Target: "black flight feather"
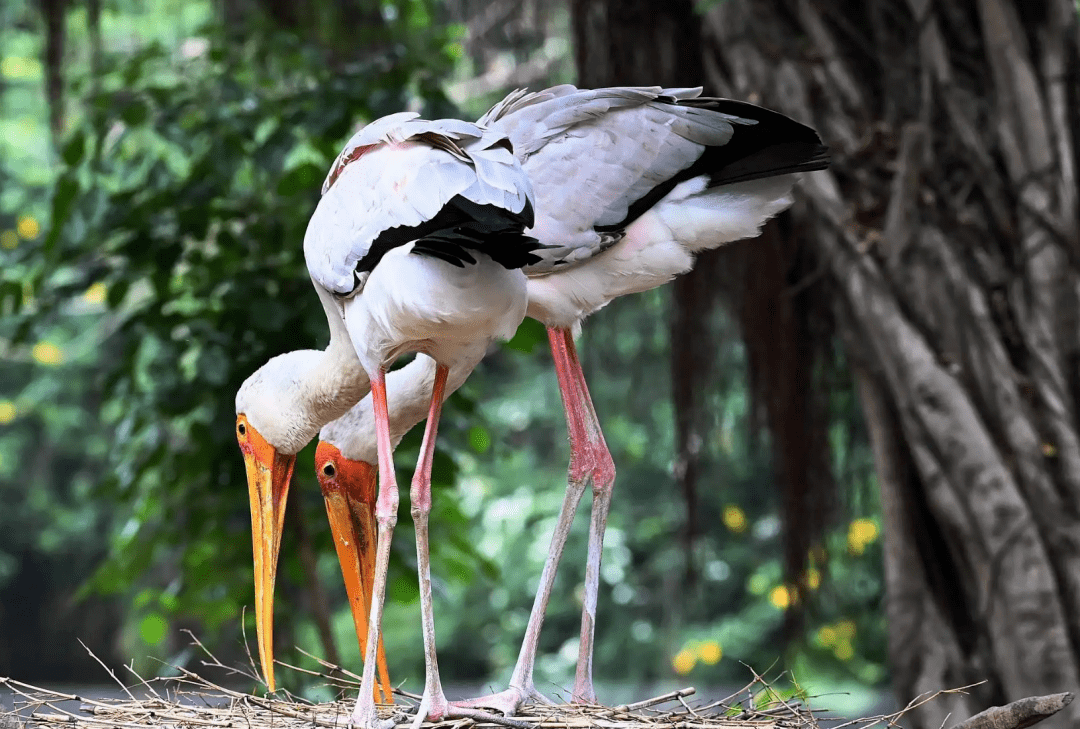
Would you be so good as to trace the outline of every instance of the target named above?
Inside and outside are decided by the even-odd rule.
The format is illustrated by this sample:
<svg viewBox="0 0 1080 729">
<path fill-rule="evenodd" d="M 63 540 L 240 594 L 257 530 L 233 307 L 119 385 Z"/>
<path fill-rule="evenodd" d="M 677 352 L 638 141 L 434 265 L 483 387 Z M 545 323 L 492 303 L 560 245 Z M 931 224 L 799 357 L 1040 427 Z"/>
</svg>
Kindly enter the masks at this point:
<svg viewBox="0 0 1080 729">
<path fill-rule="evenodd" d="M 651 208 L 679 183 L 707 174 L 709 187 L 748 181 L 798 172 L 826 169 L 829 164 L 828 148 L 824 146 L 815 130 L 780 113 L 745 102 L 716 98 L 675 99 L 660 97 L 657 102 L 711 110 L 757 122 L 753 124 L 733 124 L 734 132 L 727 144 L 706 147 L 700 157 L 691 165 L 657 186 L 629 205 L 626 218 L 616 224 L 594 227 L 597 232 L 612 232 L 624 229 Z"/>
</svg>

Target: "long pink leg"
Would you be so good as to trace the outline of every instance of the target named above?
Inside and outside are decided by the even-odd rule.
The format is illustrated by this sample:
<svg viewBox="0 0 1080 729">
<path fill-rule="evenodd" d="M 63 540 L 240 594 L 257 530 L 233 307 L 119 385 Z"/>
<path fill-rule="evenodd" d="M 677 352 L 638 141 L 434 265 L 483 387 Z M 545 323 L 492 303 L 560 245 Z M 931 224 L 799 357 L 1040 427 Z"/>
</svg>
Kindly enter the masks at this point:
<svg viewBox="0 0 1080 729">
<path fill-rule="evenodd" d="M 501 693 L 460 703 L 464 705 L 479 705 L 497 709 L 508 715 L 514 714 L 526 699 L 542 702 L 550 702 L 535 689 L 533 674 L 539 637 L 557 570 L 576 510 L 590 480 L 593 485 L 594 503 L 591 520 L 579 658 L 572 699 L 577 702 L 594 703 L 596 699 L 592 681 L 592 658 L 600 565 L 603 539 L 615 474 L 614 463 L 603 437 L 578 359 L 571 331 L 565 328 L 549 328 L 548 335 L 567 420 L 571 451 L 567 489 L 544 567 L 520 652 L 508 689 Z"/>
<path fill-rule="evenodd" d="M 372 603 L 369 613 L 367 648 L 362 676 L 360 694 L 349 723 L 351 727 L 359 729 L 377 729 L 377 716 L 374 697 L 375 671 L 385 593 L 389 555 L 392 533 L 397 520 L 399 497 L 394 468 L 391 442 L 389 434 L 385 378 L 385 368 L 380 368 L 371 378 L 371 388 L 374 410 L 379 461 L 379 491 L 376 507 L 376 517 L 378 528 L 375 574 L 372 590 Z"/>
<path fill-rule="evenodd" d="M 440 363 L 436 370 L 430 407 L 418 464 L 411 485 L 411 513 L 415 524 L 423 638 L 425 651 L 425 687 L 413 726 L 418 728 L 425 720 L 440 721 L 445 718 L 470 718 L 480 722 L 504 724 L 513 727 L 527 727 L 524 723 L 507 720 L 473 708 L 449 703 L 445 697 L 438 668 L 435 640 L 430 569 L 429 540 L 429 516 L 432 502 L 430 477 L 435 445 L 445 386 L 449 369 Z"/>
<path fill-rule="evenodd" d="M 445 717 L 449 708 L 441 683 L 437 662 L 432 603 L 428 535 L 429 516 L 431 508 L 431 491 L 430 474 L 433 460 L 434 448 L 448 368 L 439 364 L 436 370 L 431 402 L 418 464 L 411 485 L 411 513 L 415 526 L 420 596 L 422 629 L 425 652 L 425 688 L 415 722 L 420 723 L 430 715 L 435 722 Z"/>
<path fill-rule="evenodd" d="M 533 674 L 539 638 L 557 571 L 575 514 L 593 469 L 590 454 L 580 446 L 588 441 L 577 397 L 578 381 L 574 374 L 567 342 L 572 346 L 572 337 L 569 330 L 548 327 L 548 334 L 557 377 L 563 398 L 571 445 L 571 458 L 568 477 L 568 486 L 553 535 L 518 658 L 507 690 L 496 694 L 456 703 L 465 706 L 483 706 L 495 709 L 507 715 L 513 715 L 526 700 L 542 703 L 553 703 L 535 689 Z"/>
<path fill-rule="evenodd" d="M 593 499 L 588 546 L 579 655 L 572 700 L 581 703 L 597 703 L 592 678 L 592 664 L 595 630 L 595 619 L 603 542 L 615 476 L 615 466 L 601 429 L 587 386 L 570 330 L 564 328 L 562 332 L 569 359 L 570 370 L 576 381 L 577 388 L 563 388 L 564 403 L 568 413 L 573 409 L 581 420 L 579 438 L 585 438 L 576 442 L 571 427 L 572 469 L 576 453 L 583 452 L 582 461 L 587 462 L 592 481 Z M 577 399 L 569 406 L 565 401 L 568 392 L 572 392 Z"/>
</svg>

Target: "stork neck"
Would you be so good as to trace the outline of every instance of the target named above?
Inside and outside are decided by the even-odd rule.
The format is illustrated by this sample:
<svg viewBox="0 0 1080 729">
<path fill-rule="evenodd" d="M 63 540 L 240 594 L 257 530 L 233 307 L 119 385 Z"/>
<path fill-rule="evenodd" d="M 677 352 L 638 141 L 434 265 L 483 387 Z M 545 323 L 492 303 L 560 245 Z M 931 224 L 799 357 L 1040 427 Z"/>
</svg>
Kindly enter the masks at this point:
<svg viewBox="0 0 1080 729">
<path fill-rule="evenodd" d="M 423 354 L 418 354 L 412 362 L 397 370 L 388 373 L 385 378 L 389 411 L 389 427 L 392 445 L 396 446 L 409 430 L 428 415 L 436 367 L 435 361 Z M 337 447 L 345 458 L 372 464 L 378 463 L 372 397 L 365 397 L 344 416 L 324 427 L 320 435 L 321 439 Z M 475 363 L 469 362 L 450 367 L 444 393 L 444 400 L 461 386 L 471 372 Z"/>
<path fill-rule="evenodd" d="M 320 426 L 343 415 L 369 391 L 370 386 L 368 374 L 361 365 L 345 325 L 341 307 L 331 294 L 316 283 L 315 287 L 326 314 L 330 333 L 330 342 L 310 373 L 308 378 L 310 385 L 309 394 Z"/>
</svg>

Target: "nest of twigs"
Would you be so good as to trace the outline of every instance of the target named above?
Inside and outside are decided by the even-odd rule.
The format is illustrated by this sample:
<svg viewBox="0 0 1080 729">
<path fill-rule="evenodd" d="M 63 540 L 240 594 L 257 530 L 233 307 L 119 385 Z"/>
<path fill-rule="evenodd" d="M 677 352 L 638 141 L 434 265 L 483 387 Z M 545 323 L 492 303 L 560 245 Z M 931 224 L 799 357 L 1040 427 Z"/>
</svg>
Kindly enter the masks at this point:
<svg viewBox="0 0 1080 729">
<path fill-rule="evenodd" d="M 340 700 L 315 704 L 284 691 L 260 696 L 237 691 L 212 682 L 187 669 L 173 666 L 179 677 L 144 680 L 127 687 L 106 667 L 128 698 L 97 700 L 34 686 L 13 679 L 0 677 L 0 686 L 14 692 L 15 708 L 0 712 L 0 729 L 67 726 L 77 729 L 199 729 L 206 726 L 227 729 L 287 729 L 346 728 L 357 696 L 359 676 L 316 658 L 325 670 L 319 673 L 281 663 L 285 667 L 315 676 L 340 692 Z M 810 707 L 805 699 L 786 698 L 761 676 L 752 670 L 753 680 L 738 692 L 724 699 L 713 701 L 687 700 L 696 693 L 694 688 L 685 688 L 638 702 L 612 707 L 573 704 L 527 705 L 514 717 L 497 717 L 493 722 L 468 718 L 422 723 L 421 729 L 577 729 L 820 729 L 824 720 L 830 729 L 866 729 L 880 725 L 895 727 L 901 716 L 942 693 L 963 690 L 955 689 L 927 695 L 892 714 L 845 720 Z M 387 726 L 408 727 L 413 724 L 420 696 L 395 688 L 396 704 L 379 706 L 379 716 Z M 255 672 L 226 667 L 209 653 L 204 666 L 223 669 L 258 682 Z"/>
</svg>

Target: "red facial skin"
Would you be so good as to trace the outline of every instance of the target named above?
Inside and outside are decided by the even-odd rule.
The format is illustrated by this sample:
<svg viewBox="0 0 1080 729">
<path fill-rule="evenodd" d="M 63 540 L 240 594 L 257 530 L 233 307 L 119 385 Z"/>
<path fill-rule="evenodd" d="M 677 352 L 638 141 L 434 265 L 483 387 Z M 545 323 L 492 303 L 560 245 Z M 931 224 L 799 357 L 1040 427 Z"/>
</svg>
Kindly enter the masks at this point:
<svg viewBox="0 0 1080 729">
<path fill-rule="evenodd" d="M 316 450 L 316 472 L 321 488 L 347 592 L 362 655 L 366 655 L 369 618 L 375 567 L 377 529 L 375 517 L 377 482 L 377 467 L 362 461 L 354 461 L 343 457 L 337 447 L 321 441 Z M 373 692 L 377 703 L 393 703 L 384 647 L 380 636 L 377 657 L 378 681 Z"/>
</svg>

